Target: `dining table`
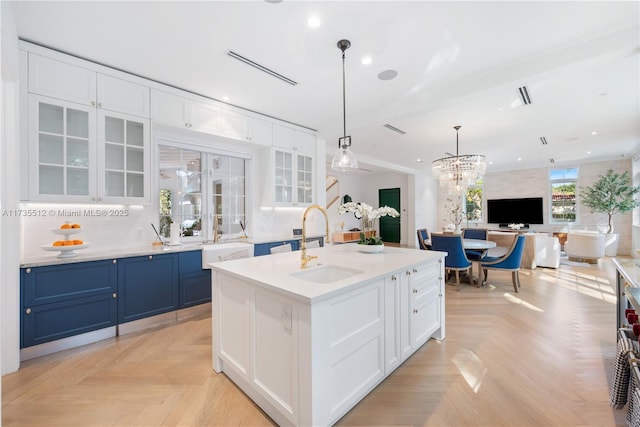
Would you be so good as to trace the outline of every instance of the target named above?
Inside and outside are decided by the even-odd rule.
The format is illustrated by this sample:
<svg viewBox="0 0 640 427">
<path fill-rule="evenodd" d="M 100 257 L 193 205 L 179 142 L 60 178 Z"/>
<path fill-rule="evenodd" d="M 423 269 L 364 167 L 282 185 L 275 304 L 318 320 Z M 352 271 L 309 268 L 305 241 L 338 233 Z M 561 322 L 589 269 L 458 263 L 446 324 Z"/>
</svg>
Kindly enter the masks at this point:
<svg viewBox="0 0 640 427">
<path fill-rule="evenodd" d="M 466 250 L 482 251 L 482 256 L 481 258 L 485 256 L 489 250 L 497 246 L 496 242 L 487 240 L 475 239 L 467 239 L 463 238 L 463 248 Z M 472 274 L 470 280 L 473 284 L 474 280 L 480 287 L 481 285 L 481 260 L 473 260 L 472 263 Z M 477 270 L 477 278 L 473 278 L 473 266 L 475 263 Z"/>
</svg>

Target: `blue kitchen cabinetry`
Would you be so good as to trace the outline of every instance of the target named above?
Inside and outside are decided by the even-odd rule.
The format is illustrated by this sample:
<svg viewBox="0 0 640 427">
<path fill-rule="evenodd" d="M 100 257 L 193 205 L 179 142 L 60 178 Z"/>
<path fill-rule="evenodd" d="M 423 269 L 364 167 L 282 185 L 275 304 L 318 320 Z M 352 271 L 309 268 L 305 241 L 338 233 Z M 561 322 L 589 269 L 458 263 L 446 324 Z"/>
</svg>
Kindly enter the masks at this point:
<svg viewBox="0 0 640 427">
<path fill-rule="evenodd" d="M 281 241 L 283 240 L 261 243 L 254 245 L 254 256 L 270 255 L 270 248 L 282 245 L 291 244 L 292 248 L 292 251 L 296 251 L 300 249 L 301 241 L 300 239 L 294 239 Z M 314 237 L 306 239 L 307 244 L 312 241 L 316 240 L 320 242 L 320 246 L 323 246 L 324 237 Z"/>
<path fill-rule="evenodd" d="M 116 325 L 117 317 L 117 265 L 115 260 L 104 260 L 70 264 L 25 268 L 21 268 L 21 348 L 32 346 Z"/>
<path fill-rule="evenodd" d="M 177 254 L 160 254 L 119 259 L 118 264 L 118 323 L 123 323 L 177 310 L 178 306 L 179 282 L 179 259 Z"/>
<path fill-rule="evenodd" d="M 211 301 L 211 270 L 206 269 L 202 269 L 202 251 L 198 250 L 179 253 L 179 287 L 180 291 L 179 296 L 179 308 L 184 308 L 206 303 Z"/>
</svg>

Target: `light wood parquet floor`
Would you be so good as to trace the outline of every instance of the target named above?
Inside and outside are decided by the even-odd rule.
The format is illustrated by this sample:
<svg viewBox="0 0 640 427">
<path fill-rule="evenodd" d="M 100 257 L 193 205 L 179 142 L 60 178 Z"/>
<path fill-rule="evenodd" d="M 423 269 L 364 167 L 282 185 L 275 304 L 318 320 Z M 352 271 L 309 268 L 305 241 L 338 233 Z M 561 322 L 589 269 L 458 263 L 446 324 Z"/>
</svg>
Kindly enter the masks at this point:
<svg viewBox="0 0 640 427">
<path fill-rule="evenodd" d="M 465 284 L 458 293 L 454 284 L 446 287 L 446 341 L 430 340 L 336 425 L 346 426 L 625 426 L 625 411 L 609 408 L 609 364 L 615 353 L 615 270 L 610 259 L 604 259 L 596 266 L 562 266 L 556 269 L 521 270 L 521 293 L 513 293 L 510 273 L 490 271 L 489 284 L 481 289 Z M 6 427 L 25 426 L 268 426 L 274 423 L 229 380 L 211 370 L 211 318 L 206 316 L 183 321 L 174 325 L 122 336 L 25 362 L 19 371 L 2 377 L 2 425 Z"/>
</svg>

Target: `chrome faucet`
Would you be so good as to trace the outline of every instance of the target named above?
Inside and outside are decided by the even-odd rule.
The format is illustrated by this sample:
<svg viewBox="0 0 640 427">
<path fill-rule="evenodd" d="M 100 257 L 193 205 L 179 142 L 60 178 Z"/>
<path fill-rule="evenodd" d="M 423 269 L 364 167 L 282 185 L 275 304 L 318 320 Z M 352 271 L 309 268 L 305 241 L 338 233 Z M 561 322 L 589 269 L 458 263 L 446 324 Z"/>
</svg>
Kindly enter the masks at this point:
<svg viewBox="0 0 640 427">
<path fill-rule="evenodd" d="M 313 209 L 317 209 L 321 211 L 325 218 L 326 226 L 326 238 L 325 243 L 330 243 L 329 232 L 329 224 L 328 215 L 325 209 L 320 206 L 316 204 L 308 207 L 305 211 L 303 215 L 302 235 L 301 246 L 301 269 L 307 268 L 307 263 L 311 260 L 319 257 L 315 256 L 311 256 L 306 254 L 306 218 L 309 211 Z"/>
<path fill-rule="evenodd" d="M 218 215 L 214 215 L 213 240 L 214 244 L 215 243 L 219 241 L 219 225 L 218 221 L 219 217 Z"/>
</svg>

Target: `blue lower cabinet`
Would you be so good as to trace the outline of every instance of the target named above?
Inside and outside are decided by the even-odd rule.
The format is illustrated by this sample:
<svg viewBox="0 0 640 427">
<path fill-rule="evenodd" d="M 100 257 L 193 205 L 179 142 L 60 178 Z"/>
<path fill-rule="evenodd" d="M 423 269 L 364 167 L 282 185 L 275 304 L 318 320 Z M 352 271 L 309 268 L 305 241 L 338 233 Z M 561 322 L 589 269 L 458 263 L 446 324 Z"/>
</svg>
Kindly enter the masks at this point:
<svg viewBox="0 0 640 427">
<path fill-rule="evenodd" d="M 189 307 L 209 302 L 211 301 L 211 270 L 206 269 L 202 269 L 202 251 L 195 251 L 181 252 L 179 255 L 179 269 L 180 273 L 179 282 L 179 308 Z"/>
<path fill-rule="evenodd" d="M 24 308 L 22 315 L 22 325 L 21 348 L 27 347 L 109 327 L 116 325 L 117 309 L 116 299 L 114 293 L 105 294 Z"/>
<path fill-rule="evenodd" d="M 88 262 L 27 268 L 21 268 L 21 348 L 27 347 L 116 325 L 117 317 L 117 266 L 114 260 Z"/>
<path fill-rule="evenodd" d="M 254 245 L 254 256 L 270 255 L 270 248 L 274 247 L 282 245 L 291 244 L 292 251 L 296 251 L 299 250 L 299 246 L 300 240 L 298 239 L 293 239 L 295 240 L 277 241 L 269 242 L 257 244 Z"/>
<path fill-rule="evenodd" d="M 123 323 L 171 311 L 177 310 L 178 306 L 179 264 L 178 254 L 163 254 L 126 258 L 118 260 L 118 323 Z"/>
</svg>

